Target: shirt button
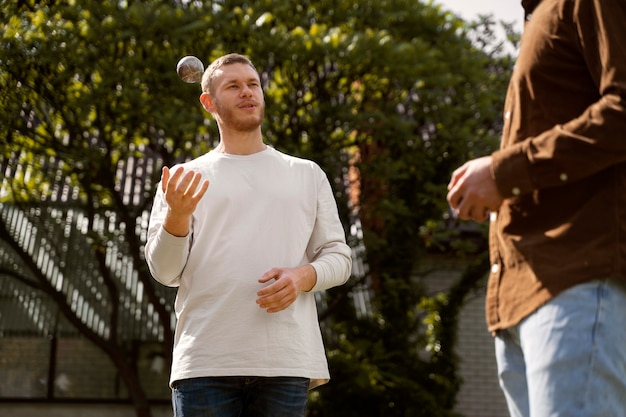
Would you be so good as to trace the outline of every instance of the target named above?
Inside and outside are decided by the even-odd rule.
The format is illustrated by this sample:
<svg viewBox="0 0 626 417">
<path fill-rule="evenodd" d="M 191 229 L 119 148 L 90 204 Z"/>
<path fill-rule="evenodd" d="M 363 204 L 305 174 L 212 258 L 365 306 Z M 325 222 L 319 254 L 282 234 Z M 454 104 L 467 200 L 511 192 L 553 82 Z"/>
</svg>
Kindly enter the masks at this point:
<svg viewBox="0 0 626 417">
<path fill-rule="evenodd" d="M 492 264 L 491 267 L 491 273 L 497 273 L 499 270 L 499 265 L 497 264 Z"/>
<path fill-rule="evenodd" d="M 518 187 L 514 187 L 512 190 L 512 194 L 515 196 L 519 196 L 521 192 L 521 191 Z"/>
<path fill-rule="evenodd" d="M 561 181 L 566 182 L 568 179 L 568 177 L 566 173 L 562 173 L 560 176 Z"/>
</svg>

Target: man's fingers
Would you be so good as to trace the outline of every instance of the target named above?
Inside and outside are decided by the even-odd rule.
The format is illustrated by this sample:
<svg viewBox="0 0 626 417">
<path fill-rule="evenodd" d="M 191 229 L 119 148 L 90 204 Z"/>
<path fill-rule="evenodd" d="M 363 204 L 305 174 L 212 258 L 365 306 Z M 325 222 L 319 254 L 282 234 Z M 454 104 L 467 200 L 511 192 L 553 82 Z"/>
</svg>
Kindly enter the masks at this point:
<svg viewBox="0 0 626 417">
<path fill-rule="evenodd" d="M 191 171 L 186 174 L 185 178 L 187 181 L 188 177 L 191 177 L 187 183 L 187 185 L 184 192 L 184 195 L 189 195 L 193 197 L 195 194 L 201 179 L 202 178 L 200 173 L 195 173 Z"/>
<path fill-rule="evenodd" d="M 488 209 L 484 208 L 480 208 L 480 209 L 473 208 L 470 213 L 470 218 L 475 221 L 480 223 L 483 222 L 489 218 L 489 213 Z"/>
<path fill-rule="evenodd" d="M 276 279 L 276 281 L 258 291 L 257 295 L 261 300 L 263 297 L 267 297 L 277 293 L 287 286 L 287 283 L 278 281 L 279 276 L 276 274 L 269 274 L 265 273 L 259 280 L 258 279 L 259 283 L 266 283 L 273 279 Z"/>
<path fill-rule="evenodd" d="M 447 187 L 449 191 L 450 190 L 455 186 L 457 185 L 458 181 L 464 174 L 467 168 L 466 164 L 465 164 L 453 171 L 451 178 Z"/>
<path fill-rule="evenodd" d="M 490 212 L 488 208 L 484 207 L 473 206 L 468 208 L 464 207 L 460 207 L 457 212 L 458 217 L 463 220 L 473 220 L 477 222 L 483 222 L 489 218 Z"/>
<path fill-rule="evenodd" d="M 206 190 L 208 187 L 208 180 L 205 181 L 199 189 L 198 186 L 202 178 L 201 174 L 192 170 L 186 171 L 183 176 L 184 169 L 180 168 L 168 179 L 165 191 L 182 196 L 196 197 L 199 191 Z"/>
<path fill-rule="evenodd" d="M 192 197 L 195 200 L 200 200 L 206 192 L 209 186 L 209 182 L 208 180 L 204 180 L 200 187 Z"/>
<path fill-rule="evenodd" d="M 451 208 L 456 209 L 460 208 L 459 207 L 462 203 L 463 196 L 460 185 L 462 185 L 461 184 L 457 182 L 455 186 L 452 187 L 448 193 L 447 198 L 449 204 Z"/>
<path fill-rule="evenodd" d="M 286 308 L 291 305 L 295 298 L 291 293 L 287 291 L 278 292 L 264 298 L 257 299 L 257 303 L 260 308 L 266 309 L 268 313 L 272 313 L 284 310 Z"/>
<path fill-rule="evenodd" d="M 162 169 L 162 174 L 161 183 L 162 191 L 165 192 L 167 188 L 167 185 L 169 181 L 170 175 L 170 171 L 168 167 L 166 166 L 165 165 Z"/>
<path fill-rule="evenodd" d="M 175 191 L 179 181 L 179 179 L 182 174 L 184 170 L 182 167 L 177 168 L 172 175 L 170 168 L 166 167 L 163 167 L 162 172 L 162 188 L 164 192 L 169 192 Z"/>
<path fill-rule="evenodd" d="M 209 186 L 209 179 L 202 180 L 202 174 L 191 170 L 186 171 L 180 166 L 172 175 L 169 169 L 164 168 L 162 178 L 164 185 L 162 185 L 165 196 L 165 199 L 171 210 L 179 214 L 190 214 L 194 212 L 197 205 L 206 192 Z"/>
<path fill-rule="evenodd" d="M 485 208 L 486 209 L 481 210 L 481 212 L 480 213 L 476 215 L 475 220 L 478 222 L 483 222 L 489 219 L 490 214 L 489 210 Z"/>
<path fill-rule="evenodd" d="M 258 281 L 260 283 L 264 283 L 268 282 L 272 279 L 274 279 L 278 280 L 279 276 L 280 276 L 281 270 L 278 268 L 273 268 L 265 272 Z"/>
<path fill-rule="evenodd" d="M 189 194 L 191 185 L 193 184 L 196 175 L 197 174 L 190 170 L 190 171 L 186 172 L 178 182 L 179 183 L 175 186 L 175 190 L 177 194 L 185 195 Z M 175 176 L 171 178 L 174 182 Z"/>
<path fill-rule="evenodd" d="M 177 184 L 184 171 L 185 170 L 181 167 L 178 167 L 171 176 L 169 181 L 168 182 L 168 183 Z"/>
<path fill-rule="evenodd" d="M 273 279 L 277 280 L 257 292 L 257 298 L 256 302 L 260 308 L 264 309 L 269 313 L 273 313 L 281 311 L 287 308 L 293 303 L 297 296 L 297 290 L 292 280 L 286 277 L 288 279 L 279 279 L 281 275 L 281 270 L 274 268 L 265 273 L 258 281 L 261 283 L 266 283 Z"/>
</svg>

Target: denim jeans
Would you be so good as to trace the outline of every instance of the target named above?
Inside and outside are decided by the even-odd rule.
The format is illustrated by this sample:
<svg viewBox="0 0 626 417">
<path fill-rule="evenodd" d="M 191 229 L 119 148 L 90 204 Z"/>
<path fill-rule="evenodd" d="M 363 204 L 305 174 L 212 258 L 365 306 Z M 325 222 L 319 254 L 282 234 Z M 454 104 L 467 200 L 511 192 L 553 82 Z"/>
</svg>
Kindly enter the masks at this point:
<svg viewBox="0 0 626 417">
<path fill-rule="evenodd" d="M 494 342 L 500 383 L 506 398 L 510 415 L 516 417 L 626 417 L 626 287 L 623 282 L 612 280 L 599 280 L 578 285 L 563 292 L 514 327 L 498 332 Z"/>
<path fill-rule="evenodd" d="M 308 395 L 309 379 L 293 377 L 204 377 L 181 380 L 174 382 L 172 389 L 172 400 L 174 412 L 174 417 L 305 417 Z"/>
</svg>

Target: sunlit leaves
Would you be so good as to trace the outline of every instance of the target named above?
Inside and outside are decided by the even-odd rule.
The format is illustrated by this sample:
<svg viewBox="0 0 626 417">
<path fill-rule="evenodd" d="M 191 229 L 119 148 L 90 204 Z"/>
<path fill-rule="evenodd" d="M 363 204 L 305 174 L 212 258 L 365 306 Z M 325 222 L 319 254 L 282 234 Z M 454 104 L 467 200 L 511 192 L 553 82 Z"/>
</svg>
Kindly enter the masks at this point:
<svg viewBox="0 0 626 417">
<path fill-rule="evenodd" d="M 442 318 L 436 314 L 445 305 L 439 297 L 421 307 L 428 312 L 426 333 L 420 330 L 422 316 L 414 309 L 422 290 L 409 281 L 425 250 L 442 247 L 436 230 L 446 209 L 445 188 L 451 170 L 465 158 L 490 152 L 497 141 L 502 99 L 512 60 L 492 54 L 489 27 L 472 27 L 429 3 L 410 0 L 304 0 L 296 2 L 257 1 L 160 1 L 78 0 L 51 2 L 2 2 L 0 25 L 0 151 L 20 168 L 3 172 L 1 201 L 42 202 L 58 195 L 89 210 L 105 208 L 117 218 L 148 208 L 162 165 L 169 165 L 210 151 L 218 140 L 216 125 L 199 104 L 200 87 L 180 82 L 175 72 L 176 61 L 185 55 L 197 55 L 206 65 L 225 52 L 238 52 L 250 56 L 261 73 L 268 107 L 263 132 L 267 142 L 286 152 L 316 160 L 330 177 L 346 229 L 357 213 L 363 227 L 350 241 L 364 244 L 373 287 L 372 304 L 377 308 L 366 320 L 336 319 L 336 345 L 330 344 L 333 363 L 345 366 L 346 375 L 334 374 L 336 391 L 342 395 L 358 386 L 342 415 L 376 415 L 367 400 L 375 396 L 378 415 L 395 416 L 403 404 L 437 404 L 432 395 L 449 402 L 452 394 L 444 382 L 445 370 L 430 368 L 420 355 L 446 351 L 435 330 Z M 330 391 L 319 395 L 331 411 L 338 407 Z M 429 415 L 445 415 L 439 408 Z"/>
</svg>

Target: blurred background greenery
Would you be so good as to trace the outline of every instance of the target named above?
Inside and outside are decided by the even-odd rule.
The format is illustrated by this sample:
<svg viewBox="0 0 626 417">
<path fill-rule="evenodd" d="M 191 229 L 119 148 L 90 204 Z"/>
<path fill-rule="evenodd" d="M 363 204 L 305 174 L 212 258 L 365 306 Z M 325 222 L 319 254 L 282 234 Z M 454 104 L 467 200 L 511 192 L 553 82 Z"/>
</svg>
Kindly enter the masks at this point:
<svg viewBox="0 0 626 417">
<path fill-rule="evenodd" d="M 407 0 L 235 1 L 131 0 L 3 1 L 0 13 L 0 276 L 2 337 L 25 335 L 56 339 L 78 334 L 110 359 L 121 385 L 114 394 L 131 400 L 139 417 L 150 417 L 150 400 L 164 394 L 153 388 L 137 362 L 161 357 L 168 368 L 173 335 L 172 292 L 152 281 L 143 258 L 147 219 L 161 167 L 196 157 L 212 149 L 218 141 L 216 125 L 198 103 L 199 86 L 182 83 L 174 72 L 179 58 L 196 54 L 206 65 L 223 53 L 238 52 L 251 58 L 261 73 L 267 104 L 264 132 L 267 143 L 283 151 L 317 161 L 331 179 L 348 240 L 355 252 L 355 272 L 347 285 L 319 295 L 319 308 L 333 379 L 331 384 L 311 392 L 310 416 L 452 416 L 461 381 L 455 347 L 459 312 L 468 294 L 477 288 L 486 271 L 484 227 L 464 225 L 449 216 L 445 195 L 450 172 L 466 159 L 490 153 L 498 144 L 505 91 L 514 60 L 505 47 L 516 46 L 520 37 L 507 25 L 508 40 L 494 35 L 499 23 L 488 17 L 468 23 L 428 1 Z M 427 292 L 418 272 L 432 252 L 463 260 L 465 267 L 457 282 L 443 293 Z M 49 382 L 43 398 L 57 398 L 63 394 Z"/>
</svg>

